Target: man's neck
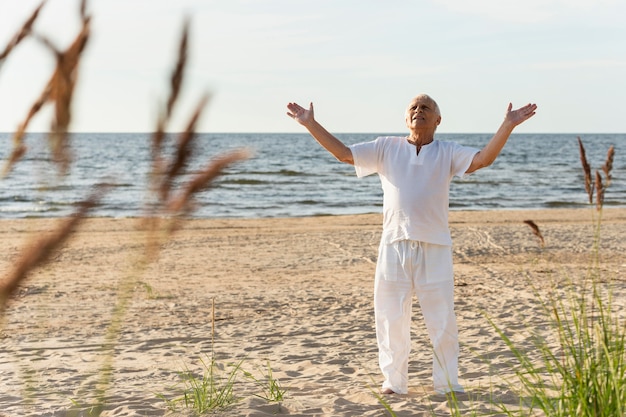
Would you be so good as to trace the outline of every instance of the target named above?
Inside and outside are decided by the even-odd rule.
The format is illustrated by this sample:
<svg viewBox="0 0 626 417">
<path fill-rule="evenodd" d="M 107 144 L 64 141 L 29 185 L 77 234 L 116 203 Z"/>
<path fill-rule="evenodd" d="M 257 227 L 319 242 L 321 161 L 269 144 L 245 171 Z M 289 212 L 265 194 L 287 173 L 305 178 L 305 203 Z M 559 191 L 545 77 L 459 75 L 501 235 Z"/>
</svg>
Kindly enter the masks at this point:
<svg viewBox="0 0 626 417">
<path fill-rule="evenodd" d="M 419 147 L 426 145 L 430 143 L 434 140 L 434 136 L 432 133 L 428 134 L 412 132 L 407 138 L 409 142 Z"/>
</svg>

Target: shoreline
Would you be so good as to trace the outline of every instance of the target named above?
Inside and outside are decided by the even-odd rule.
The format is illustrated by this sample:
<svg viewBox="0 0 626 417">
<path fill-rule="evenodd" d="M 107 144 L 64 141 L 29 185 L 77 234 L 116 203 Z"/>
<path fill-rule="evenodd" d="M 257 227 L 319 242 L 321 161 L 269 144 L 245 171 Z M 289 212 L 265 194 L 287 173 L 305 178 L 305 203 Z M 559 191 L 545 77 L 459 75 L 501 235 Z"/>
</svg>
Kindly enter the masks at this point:
<svg viewBox="0 0 626 417">
<path fill-rule="evenodd" d="M 214 352 L 218 364 L 244 358 L 243 368 L 259 377 L 269 362 L 274 376 L 288 391 L 279 411 L 284 415 L 345 417 L 382 414 L 383 408 L 372 392 L 380 382 L 373 325 L 372 290 L 382 214 L 288 218 L 226 219 L 191 219 L 183 221 L 179 230 L 161 246 L 158 258 L 146 265 L 140 261 L 148 235 L 138 219 L 88 218 L 46 265 L 33 271 L 7 309 L 1 329 L 0 370 L 4 386 L 0 396 L 0 417 L 61 415 L 72 407 L 72 400 L 80 404 L 92 403 L 105 353 L 102 346 L 122 284 L 130 275 L 135 280 L 129 307 L 115 348 L 114 377 L 105 414 L 109 416 L 169 415 L 166 404 L 155 393 L 173 397 L 184 366 L 201 373 L 200 360 Z M 507 381 L 515 378 L 511 354 L 485 319 L 485 314 L 504 327 L 523 348 L 532 348 L 531 330 L 546 329 L 535 289 L 556 289 L 569 279 L 586 273 L 593 259 L 596 209 L 551 209 L 537 210 L 449 212 L 454 245 L 456 308 L 461 341 L 460 378 L 469 395 L 461 410 L 489 410 L 491 398 L 515 407 L 521 401 Z M 415 302 L 408 395 L 389 398 L 390 407 L 400 416 L 450 414 L 447 399 L 435 395 L 430 387 L 431 354 L 418 306 Z M 626 209 L 606 208 L 603 212 L 599 248 L 601 273 L 615 282 L 616 304 L 626 300 Z M 14 259 L 36 238 L 55 228 L 58 218 L 0 220 L 0 268 L 6 272 Z M 256 387 L 240 377 L 235 391 L 242 399 L 230 414 L 252 417 L 275 415 L 278 408 L 254 396 Z M 546 238 L 544 248 L 523 220 L 534 220 Z M 26 386 L 35 390 L 29 406 L 23 400 Z"/>
<path fill-rule="evenodd" d="M 605 207 L 602 211 L 602 218 L 596 208 L 587 208 L 516 209 L 457 210 L 449 210 L 449 224 L 451 228 L 458 224 L 467 223 L 512 223 L 527 220 L 546 222 L 564 222 L 568 223 L 595 222 L 599 220 L 603 222 L 626 222 L 626 207 Z M 336 220 L 340 223 L 357 223 L 354 219 L 364 219 L 366 225 L 378 221 L 382 228 L 382 213 L 361 213 L 356 214 L 319 215 L 309 216 L 272 217 L 207 217 L 199 218 L 195 217 L 181 218 L 177 221 L 185 228 L 185 224 L 212 223 L 235 226 L 239 221 L 243 224 L 266 223 L 305 223 L 318 220 L 321 224 L 332 223 Z M 51 223 L 62 221 L 69 217 L 30 217 L 26 218 L 0 218 L 0 224 L 13 222 L 36 223 Z M 120 223 L 139 222 L 146 218 L 142 216 L 124 217 L 88 217 L 84 218 L 85 223 L 109 222 Z M 163 220 L 167 217 L 157 217 Z"/>
</svg>

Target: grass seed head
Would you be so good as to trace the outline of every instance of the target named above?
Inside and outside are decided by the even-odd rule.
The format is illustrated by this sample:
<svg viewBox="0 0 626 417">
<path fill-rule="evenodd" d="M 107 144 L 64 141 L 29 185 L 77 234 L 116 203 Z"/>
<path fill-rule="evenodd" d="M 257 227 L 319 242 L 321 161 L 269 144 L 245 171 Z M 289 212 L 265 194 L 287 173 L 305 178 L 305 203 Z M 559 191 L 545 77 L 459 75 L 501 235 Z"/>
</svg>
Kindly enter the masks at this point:
<svg viewBox="0 0 626 417">
<path fill-rule="evenodd" d="M 175 103 L 178 97 L 183 80 L 184 70 L 187 62 L 188 44 L 189 23 L 187 20 L 184 25 L 178 52 L 178 59 L 174 70 L 171 77 L 171 88 L 170 95 L 167 102 L 166 113 L 168 118 L 170 117 Z"/>
<path fill-rule="evenodd" d="M 13 137 L 14 148 L 3 171 L 6 176 L 16 162 L 23 156 L 26 150 L 23 140 L 30 121 L 47 102 L 54 106 L 54 118 L 48 139 L 54 161 L 59 164 L 62 173 L 67 171 L 71 158 L 68 143 L 68 132 L 71 119 L 71 106 L 80 58 L 90 34 L 90 18 L 83 15 L 81 30 L 72 43 L 65 51 L 59 51 L 48 38 L 36 36 L 38 40 L 52 51 L 56 58 L 56 66 L 51 77 L 38 98 L 31 107 L 24 121 L 20 124 Z"/>
<path fill-rule="evenodd" d="M 584 174 L 585 182 L 585 189 L 588 195 L 589 199 L 589 203 L 592 204 L 593 202 L 593 185 L 591 175 L 591 169 L 586 157 L 585 149 L 581 139 L 578 137 L 578 141 L 580 154 L 580 158 Z"/>
<path fill-rule="evenodd" d="M 33 12 L 20 29 L 13 37 L 9 42 L 4 49 L 0 54 L 0 67 L 3 62 L 17 45 L 32 33 L 32 27 L 36 20 L 38 16 L 40 11 L 45 4 L 45 0 L 40 3 L 40 4 Z"/>
<path fill-rule="evenodd" d="M 611 145 L 607 153 L 607 157 L 602 169 L 606 177 L 606 187 L 608 187 L 612 179 L 611 170 L 612 172 L 615 151 L 613 145 Z"/>
<path fill-rule="evenodd" d="M 177 215 L 182 214 L 186 214 L 192 206 L 192 196 L 209 187 L 212 181 L 223 173 L 227 167 L 237 162 L 250 158 L 251 152 L 246 149 L 238 150 L 219 156 L 212 161 L 199 173 L 194 177 L 185 185 L 180 193 L 168 203 L 167 211 L 171 214 Z"/>
<path fill-rule="evenodd" d="M 596 199 L 596 207 L 599 212 L 602 209 L 604 200 L 604 192 L 605 190 L 602 182 L 602 178 L 600 172 L 596 170 L 595 177 Z"/>
<path fill-rule="evenodd" d="M 545 241 L 543 236 L 538 226 L 534 221 L 530 220 L 524 220 L 524 223 L 528 225 L 531 229 L 534 235 L 538 237 L 543 248 L 545 245 Z"/>
</svg>

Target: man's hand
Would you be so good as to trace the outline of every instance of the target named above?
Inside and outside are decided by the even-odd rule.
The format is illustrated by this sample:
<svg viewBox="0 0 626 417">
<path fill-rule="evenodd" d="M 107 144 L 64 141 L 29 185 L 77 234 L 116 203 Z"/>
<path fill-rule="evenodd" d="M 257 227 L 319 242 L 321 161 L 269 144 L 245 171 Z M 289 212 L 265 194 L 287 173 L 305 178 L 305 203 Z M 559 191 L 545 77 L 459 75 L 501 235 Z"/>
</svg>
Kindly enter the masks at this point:
<svg viewBox="0 0 626 417">
<path fill-rule="evenodd" d="M 466 173 L 468 174 L 492 164 L 501 151 L 508 139 L 511 133 L 515 127 L 527 120 L 535 114 L 537 108 L 537 104 L 528 104 L 516 110 L 512 110 L 512 104 L 509 103 L 504 120 L 496 133 L 483 149 L 475 155 Z"/>
<path fill-rule="evenodd" d="M 305 127 L 311 124 L 314 120 L 314 112 L 313 103 L 310 103 L 310 106 L 308 110 L 302 107 L 296 103 L 288 103 L 287 107 L 289 111 L 287 115 Z"/>
<path fill-rule="evenodd" d="M 513 127 L 517 126 L 525 121 L 531 117 L 535 114 L 537 108 L 537 104 L 528 104 L 516 110 L 512 110 L 512 105 L 510 102 L 505 116 L 505 122 L 510 123 Z"/>
<path fill-rule="evenodd" d="M 287 106 L 288 110 L 287 115 L 305 127 L 313 137 L 317 140 L 319 144 L 332 154 L 339 161 L 350 164 L 354 164 L 354 162 L 351 150 L 338 139 L 330 133 L 314 119 L 314 110 L 312 102 L 308 110 L 295 103 L 290 102 Z"/>
</svg>

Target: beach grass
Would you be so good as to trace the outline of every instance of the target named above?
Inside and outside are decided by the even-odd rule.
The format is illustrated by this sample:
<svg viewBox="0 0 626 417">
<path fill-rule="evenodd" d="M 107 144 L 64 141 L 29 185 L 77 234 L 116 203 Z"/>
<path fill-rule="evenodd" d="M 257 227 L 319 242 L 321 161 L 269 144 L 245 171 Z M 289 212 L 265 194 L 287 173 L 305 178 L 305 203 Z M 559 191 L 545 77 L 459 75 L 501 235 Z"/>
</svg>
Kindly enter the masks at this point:
<svg viewBox="0 0 626 417">
<path fill-rule="evenodd" d="M 529 415 L 535 415 L 535 409 L 543 415 L 556 417 L 575 416 L 626 416 L 626 324 L 614 302 L 612 288 L 615 277 L 607 276 L 601 270 L 600 247 L 603 203 L 606 190 L 611 180 L 611 170 L 615 151 L 612 145 L 608 151 L 606 161 L 602 168 L 604 183 L 600 171 L 596 170 L 595 181 L 591 180 L 591 168 L 586 158 L 583 142 L 578 138 L 581 162 L 585 180 L 584 185 L 591 205 L 595 202 L 596 209 L 591 212 L 594 233 L 589 266 L 582 277 L 565 277 L 560 287 L 548 292 L 534 287 L 535 298 L 541 303 L 545 321 L 549 324 L 549 333 L 546 337 L 530 328 L 534 349 L 530 351 L 518 347 L 504 328 L 488 317 L 490 323 L 518 361 L 516 372 L 520 388 L 519 395 L 526 400 Z M 501 403 L 500 409 L 508 415 L 518 415 L 519 410 L 512 410 Z M 538 226 L 533 226 L 535 234 L 539 233 Z"/>
<path fill-rule="evenodd" d="M 264 400 L 270 403 L 279 403 L 283 401 L 288 390 L 282 386 L 279 380 L 274 377 L 270 362 L 268 359 L 265 370 L 261 374 L 261 378 L 257 377 L 252 373 L 244 370 L 244 375 L 247 379 L 252 381 L 261 391 L 261 394 L 255 394 L 255 396 Z"/>
<path fill-rule="evenodd" d="M 214 356 L 210 357 L 207 355 L 204 359 L 200 357 L 201 373 L 194 372 L 187 367 L 179 374 L 180 384 L 171 388 L 171 393 L 156 393 L 157 397 L 164 401 L 170 411 L 188 410 L 198 415 L 210 413 L 227 411 L 243 398 L 238 393 L 248 392 L 243 387 L 239 389 L 240 383 L 237 378 L 241 375 L 245 380 L 252 382 L 258 393 L 252 395 L 268 403 L 277 403 L 276 413 L 281 410 L 281 402 L 285 400 L 287 391 L 273 375 L 271 364 L 267 361 L 265 370 L 260 371 L 260 377 L 244 369 L 245 359 L 223 363 L 218 362 Z"/>
<path fill-rule="evenodd" d="M 215 299 L 213 299 L 211 309 L 211 354 L 199 359 L 202 366 L 202 375 L 198 376 L 185 365 L 185 370 L 178 374 L 183 384 L 170 389 L 175 392 L 170 399 L 167 394 L 157 393 L 157 397 L 164 401 L 170 411 L 182 409 L 190 410 L 198 415 L 219 411 L 226 411 L 238 402 L 242 398 L 237 395 L 235 388 L 238 375 L 241 374 L 246 380 L 251 381 L 260 392 L 260 394 L 253 394 L 256 398 L 260 398 L 269 403 L 277 403 L 280 410 L 280 404 L 285 398 L 287 389 L 282 386 L 279 380 L 274 377 L 270 361 L 266 361 L 266 369 L 259 378 L 251 372 L 244 370 L 243 365 L 246 359 L 241 359 L 234 361 L 229 361 L 225 364 L 217 362 L 215 348 L 215 331 L 216 327 L 215 312 Z"/>
<path fill-rule="evenodd" d="M 538 290 L 537 297 L 544 307 L 544 317 L 549 324 L 549 335 L 541 335 L 532 330 L 533 351 L 519 347 L 507 332 L 489 318 L 490 322 L 517 360 L 516 374 L 519 382 L 519 396 L 524 399 L 531 416 L 535 409 L 548 416 L 623 416 L 626 411 L 626 328 L 624 321 L 618 317 L 618 312 L 613 305 L 610 285 L 595 280 L 587 286 L 583 283 L 570 283 L 566 289 L 547 295 Z M 509 415 L 518 415 L 519 410 L 512 410 L 501 404 L 501 409 Z"/>
<path fill-rule="evenodd" d="M 179 374 L 182 381 L 181 394 L 170 399 L 164 394 L 157 394 L 166 404 L 171 411 L 176 411 L 182 408 L 190 410 L 199 415 L 217 411 L 223 411 L 234 405 L 240 398 L 236 396 L 234 388 L 237 377 L 240 371 L 243 360 L 233 363 L 229 363 L 224 366 L 216 362 L 215 358 L 199 358 L 203 368 L 202 374 L 199 376 L 188 368 Z"/>
</svg>

